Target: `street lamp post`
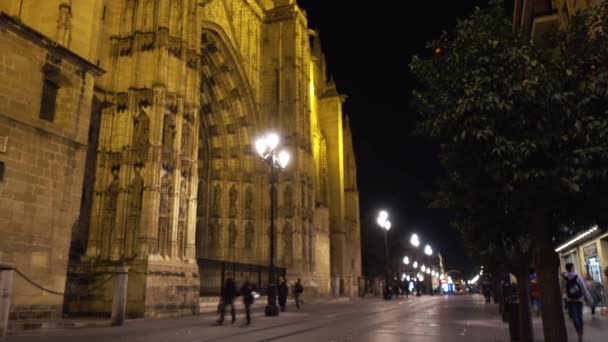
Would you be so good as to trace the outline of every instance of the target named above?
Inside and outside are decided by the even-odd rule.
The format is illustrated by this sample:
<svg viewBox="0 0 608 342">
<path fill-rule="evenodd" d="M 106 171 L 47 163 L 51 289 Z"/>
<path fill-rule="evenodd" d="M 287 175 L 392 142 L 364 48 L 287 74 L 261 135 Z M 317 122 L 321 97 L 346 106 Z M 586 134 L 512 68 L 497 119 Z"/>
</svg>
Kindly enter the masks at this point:
<svg viewBox="0 0 608 342">
<path fill-rule="evenodd" d="M 277 157 L 276 150 L 279 143 L 279 136 L 273 132 L 257 139 L 255 145 L 257 151 L 261 158 L 270 165 L 271 171 L 270 181 L 271 185 L 270 194 L 270 234 L 269 238 L 270 242 L 270 255 L 269 274 L 267 294 L 268 298 L 268 303 L 265 309 L 265 316 L 278 316 L 279 312 L 279 308 L 276 304 L 276 290 L 277 288 L 275 274 L 276 229 L 275 225 L 276 203 L 276 169 L 284 170 L 288 163 L 290 156 L 285 150 L 281 151 Z"/>
<path fill-rule="evenodd" d="M 392 299 L 389 292 L 390 288 L 389 285 L 390 261 L 388 243 L 387 233 L 391 227 L 391 223 L 388 219 L 388 213 L 385 211 L 380 211 L 377 221 L 379 225 L 383 230 L 384 232 L 385 243 L 386 261 L 385 280 L 385 284 L 384 299 Z"/>
</svg>

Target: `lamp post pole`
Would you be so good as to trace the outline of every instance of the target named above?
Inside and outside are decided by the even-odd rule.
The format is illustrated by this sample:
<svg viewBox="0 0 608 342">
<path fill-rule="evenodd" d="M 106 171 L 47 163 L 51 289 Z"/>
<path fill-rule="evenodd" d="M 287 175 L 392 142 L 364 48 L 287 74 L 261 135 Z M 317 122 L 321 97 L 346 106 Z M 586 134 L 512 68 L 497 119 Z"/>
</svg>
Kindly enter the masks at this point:
<svg viewBox="0 0 608 342">
<path fill-rule="evenodd" d="M 279 312 L 276 302 L 276 289 L 277 289 L 275 273 L 275 259 L 276 243 L 275 236 L 276 229 L 275 225 L 276 199 L 276 174 L 274 162 L 275 158 L 275 154 L 273 150 L 269 159 L 269 163 L 271 168 L 271 177 L 270 181 L 271 185 L 270 194 L 271 209 L 270 214 L 270 260 L 268 286 L 268 304 L 265 309 L 265 316 L 278 316 Z"/>
<path fill-rule="evenodd" d="M 260 157 L 269 164 L 271 169 L 270 180 L 270 217 L 269 246 L 270 250 L 269 257 L 270 257 L 267 294 L 268 298 L 268 304 L 265 309 L 265 316 L 278 316 L 279 310 L 276 304 L 276 296 L 277 288 L 275 272 L 276 236 L 275 220 L 276 212 L 276 185 L 277 181 L 276 168 L 284 170 L 288 163 L 290 158 L 289 153 L 284 150 L 276 155 L 276 149 L 279 144 L 280 139 L 277 133 L 270 133 L 257 139 L 255 143 L 255 148 Z"/>
<path fill-rule="evenodd" d="M 386 259 L 385 280 L 385 287 L 383 292 L 383 296 L 385 300 L 391 299 L 390 288 L 389 284 L 390 260 L 389 253 L 387 232 L 391 227 L 391 223 L 388 219 L 388 213 L 385 211 L 380 211 L 377 221 L 378 224 L 384 231 Z"/>
<path fill-rule="evenodd" d="M 386 286 L 385 293 L 385 299 L 390 299 L 390 295 L 389 294 L 390 288 L 389 284 L 390 278 L 389 274 L 390 272 L 390 259 L 388 246 L 387 229 L 384 229 L 384 234 L 386 257 L 385 281 L 385 288 Z"/>
</svg>

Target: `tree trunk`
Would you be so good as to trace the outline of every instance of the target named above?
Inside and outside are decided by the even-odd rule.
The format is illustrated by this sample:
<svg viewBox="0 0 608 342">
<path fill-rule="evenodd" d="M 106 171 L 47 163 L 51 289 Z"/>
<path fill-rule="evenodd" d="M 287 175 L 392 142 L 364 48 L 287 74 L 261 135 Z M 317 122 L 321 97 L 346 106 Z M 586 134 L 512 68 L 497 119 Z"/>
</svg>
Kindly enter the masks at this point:
<svg viewBox="0 0 608 342">
<path fill-rule="evenodd" d="M 564 318 L 563 301 L 559 284 L 559 258 L 552 245 L 551 236 L 547 229 L 548 222 L 542 213 L 536 213 L 532 218 L 530 224 L 531 231 L 536 247 L 536 255 L 535 260 L 537 277 L 540 289 L 541 308 L 544 337 L 545 341 L 552 342 L 568 342 L 567 331 Z"/>
<path fill-rule="evenodd" d="M 496 298 L 498 302 L 499 306 L 498 305 L 500 317 L 501 315 L 501 318 L 505 310 L 503 289 L 502 278 L 503 274 L 504 273 L 500 272 L 500 277 L 497 279 L 495 279 L 495 288 Z"/>
<path fill-rule="evenodd" d="M 530 278 L 527 263 L 518 266 L 517 279 L 518 282 L 517 287 L 519 302 L 519 324 L 520 342 L 530 342 L 534 341 L 531 311 L 530 292 Z"/>
</svg>

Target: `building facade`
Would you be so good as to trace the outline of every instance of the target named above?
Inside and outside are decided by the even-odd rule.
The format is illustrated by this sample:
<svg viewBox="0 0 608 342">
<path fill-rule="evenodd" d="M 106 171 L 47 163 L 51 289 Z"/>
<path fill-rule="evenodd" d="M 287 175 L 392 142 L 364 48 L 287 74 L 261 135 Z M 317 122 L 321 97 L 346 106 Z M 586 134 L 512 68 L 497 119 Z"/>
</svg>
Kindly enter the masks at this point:
<svg viewBox="0 0 608 342">
<path fill-rule="evenodd" d="M 567 23 L 571 15 L 578 11 L 598 5 L 601 0 L 515 0 L 513 20 L 514 28 L 520 28 L 534 40 L 539 39 L 545 34 Z"/>
<path fill-rule="evenodd" d="M 129 266 L 127 310 L 130 316 L 161 316 L 196 312 L 201 283 L 220 285 L 220 273 L 199 266 L 198 259 L 263 266 L 269 264 L 270 172 L 251 147 L 256 137 L 271 130 L 279 133 L 293 160 L 278 180 L 277 241 L 276 263 L 287 270 L 288 278 L 300 277 L 311 295 L 357 295 L 361 273 L 358 195 L 352 137 L 342 106 L 345 99 L 329 76 L 317 33 L 308 27 L 306 13 L 292 0 L 59 0 L 37 1 L 7 0 L 0 3 L 3 25 L 12 29 L 0 32 L 0 39 L 17 47 L 3 51 L 2 86 L 15 92 L 0 98 L 0 137 L 8 137 L 8 150 L 0 153 L 7 172 L 0 184 L 0 231 L 9 238 L 0 240 L 0 261 L 11 263 L 34 281 L 61 294 L 53 294 L 34 288 L 16 276 L 12 317 L 56 316 L 64 312 L 74 314 L 105 314 L 111 310 L 113 273 Z M 41 154 L 47 149 L 53 149 L 53 154 Z"/>
</svg>

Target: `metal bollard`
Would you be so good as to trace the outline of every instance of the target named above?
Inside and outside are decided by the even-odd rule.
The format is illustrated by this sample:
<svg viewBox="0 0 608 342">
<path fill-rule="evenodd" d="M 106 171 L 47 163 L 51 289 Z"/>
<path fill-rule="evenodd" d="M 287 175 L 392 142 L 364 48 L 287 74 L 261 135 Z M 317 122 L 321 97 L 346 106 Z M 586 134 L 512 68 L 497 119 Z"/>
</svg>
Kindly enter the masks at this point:
<svg viewBox="0 0 608 342">
<path fill-rule="evenodd" d="M 126 313 L 127 288 L 128 282 L 128 267 L 124 267 L 117 272 L 112 306 L 111 321 L 111 326 L 118 326 L 123 325 L 125 319 Z"/>
<path fill-rule="evenodd" d="M 12 296 L 13 278 L 15 267 L 14 265 L 6 264 L 0 264 L 0 338 L 5 337 L 8 331 L 8 319 L 9 317 L 11 300 Z"/>
</svg>

